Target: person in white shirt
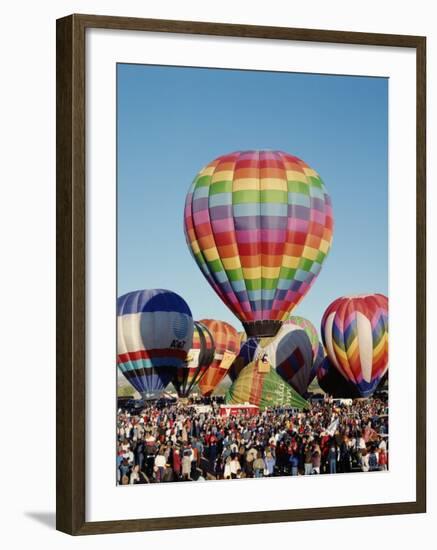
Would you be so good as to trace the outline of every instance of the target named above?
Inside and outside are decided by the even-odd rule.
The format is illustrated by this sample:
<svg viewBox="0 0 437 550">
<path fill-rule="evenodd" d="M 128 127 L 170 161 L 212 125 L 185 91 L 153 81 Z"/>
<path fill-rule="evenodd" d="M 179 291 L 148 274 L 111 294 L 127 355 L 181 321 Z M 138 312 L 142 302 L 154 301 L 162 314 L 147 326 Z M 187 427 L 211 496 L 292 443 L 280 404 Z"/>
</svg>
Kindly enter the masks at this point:
<svg viewBox="0 0 437 550">
<path fill-rule="evenodd" d="M 231 478 L 234 479 L 237 477 L 237 473 L 241 470 L 241 465 L 236 455 L 232 460 L 231 458 L 230 467 Z"/>
<path fill-rule="evenodd" d="M 361 470 L 364 472 L 368 472 L 369 470 L 369 459 L 368 454 L 366 450 L 362 450 L 361 453 Z"/>
<path fill-rule="evenodd" d="M 154 468 L 156 475 L 157 481 L 161 481 L 164 471 L 166 463 L 166 459 L 164 453 L 160 451 L 158 455 L 156 455 L 154 463 Z"/>
<path fill-rule="evenodd" d="M 139 469 L 139 465 L 134 466 L 134 467 L 130 476 L 130 480 L 129 483 L 132 484 L 138 483 L 140 479 Z"/>
<path fill-rule="evenodd" d="M 224 479 L 231 479 L 231 458 L 232 457 L 228 456 L 225 463 L 224 472 Z"/>
<path fill-rule="evenodd" d="M 130 466 L 131 465 L 134 463 L 134 454 L 129 448 L 123 455 L 124 458 L 126 458 Z"/>
</svg>

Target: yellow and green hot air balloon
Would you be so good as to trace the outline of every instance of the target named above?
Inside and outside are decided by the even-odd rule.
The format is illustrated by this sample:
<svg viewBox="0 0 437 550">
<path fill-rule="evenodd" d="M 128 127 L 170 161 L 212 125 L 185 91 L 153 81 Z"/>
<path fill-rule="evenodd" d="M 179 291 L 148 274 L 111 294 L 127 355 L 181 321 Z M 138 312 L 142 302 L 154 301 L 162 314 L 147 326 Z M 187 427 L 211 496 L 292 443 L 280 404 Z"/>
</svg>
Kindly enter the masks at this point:
<svg viewBox="0 0 437 550">
<path fill-rule="evenodd" d="M 301 410 L 308 407 L 308 402 L 295 391 L 290 385 L 285 382 L 269 364 L 264 362 L 260 359 L 252 362 L 243 369 L 237 379 L 229 389 L 226 395 L 225 400 L 227 404 L 241 404 L 248 403 L 259 406 L 261 410 L 274 407 L 287 407 L 299 409 Z"/>
</svg>

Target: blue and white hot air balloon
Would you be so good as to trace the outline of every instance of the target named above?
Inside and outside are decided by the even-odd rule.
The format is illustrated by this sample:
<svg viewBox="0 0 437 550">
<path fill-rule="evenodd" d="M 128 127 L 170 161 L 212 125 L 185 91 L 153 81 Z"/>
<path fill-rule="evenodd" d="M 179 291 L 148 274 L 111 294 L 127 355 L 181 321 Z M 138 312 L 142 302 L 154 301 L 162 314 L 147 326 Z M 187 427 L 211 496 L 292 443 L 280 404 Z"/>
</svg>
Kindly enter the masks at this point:
<svg viewBox="0 0 437 550">
<path fill-rule="evenodd" d="M 117 299 L 117 364 L 123 374 L 132 386 L 144 396 L 161 391 L 174 379 L 177 369 L 185 366 L 187 353 L 192 346 L 193 332 L 193 318 L 189 307 L 183 298 L 171 291 L 160 289 L 132 291 Z"/>
</svg>

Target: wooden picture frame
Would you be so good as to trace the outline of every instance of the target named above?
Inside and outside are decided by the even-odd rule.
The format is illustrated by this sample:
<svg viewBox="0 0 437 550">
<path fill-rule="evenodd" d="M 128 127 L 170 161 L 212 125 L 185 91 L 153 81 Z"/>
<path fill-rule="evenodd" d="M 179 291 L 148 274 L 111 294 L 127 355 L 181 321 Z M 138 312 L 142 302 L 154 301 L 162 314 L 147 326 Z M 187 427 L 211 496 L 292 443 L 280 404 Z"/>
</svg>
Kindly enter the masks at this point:
<svg viewBox="0 0 437 550">
<path fill-rule="evenodd" d="M 86 15 L 71 15 L 57 21 L 57 225 L 57 501 L 57 529 L 72 535 L 91 534 L 296 521 L 426 512 L 426 502 L 426 260 L 426 38 L 418 36 L 411 36 L 257 26 Z M 416 145 L 417 177 L 416 181 L 417 203 L 417 330 L 416 499 L 410 502 L 254 512 L 96 522 L 86 522 L 86 500 L 85 441 L 86 416 L 85 395 L 85 315 L 86 311 L 85 276 L 86 243 L 85 222 L 86 195 L 85 188 L 85 33 L 88 28 L 112 29 L 267 39 L 382 46 L 413 49 L 416 53 L 417 115 Z"/>
</svg>

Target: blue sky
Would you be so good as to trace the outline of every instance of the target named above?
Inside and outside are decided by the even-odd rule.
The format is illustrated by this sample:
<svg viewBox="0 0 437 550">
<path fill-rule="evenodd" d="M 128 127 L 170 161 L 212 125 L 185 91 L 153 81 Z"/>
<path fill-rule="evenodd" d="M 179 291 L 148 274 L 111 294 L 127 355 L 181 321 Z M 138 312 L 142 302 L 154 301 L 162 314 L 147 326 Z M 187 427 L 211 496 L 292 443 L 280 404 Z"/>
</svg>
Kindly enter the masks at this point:
<svg viewBox="0 0 437 550">
<path fill-rule="evenodd" d="M 309 318 L 319 330 L 321 316 L 330 302 L 341 295 L 378 292 L 388 294 L 388 80 L 382 78 L 358 77 L 119 64 L 117 68 L 118 208 L 118 295 L 142 288 L 167 288 L 180 294 L 189 304 L 195 319 L 214 318 L 226 320 L 240 330 L 240 323 L 221 301 L 206 281 L 189 253 L 183 231 L 183 212 L 185 196 L 194 177 L 204 165 L 218 156 L 237 150 L 254 149 L 279 149 L 300 157 L 320 174 L 332 198 L 335 224 L 333 245 L 318 278 L 294 313 Z"/>
</svg>

